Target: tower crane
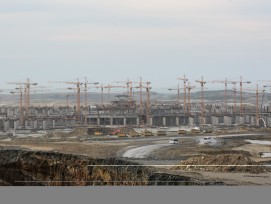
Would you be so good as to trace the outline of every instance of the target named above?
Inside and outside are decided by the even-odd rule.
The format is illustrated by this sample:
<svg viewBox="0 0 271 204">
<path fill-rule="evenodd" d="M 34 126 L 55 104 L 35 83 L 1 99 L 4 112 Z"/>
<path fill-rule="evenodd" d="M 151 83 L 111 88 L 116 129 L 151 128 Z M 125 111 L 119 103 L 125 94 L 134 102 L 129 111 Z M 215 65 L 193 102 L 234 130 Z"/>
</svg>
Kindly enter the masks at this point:
<svg viewBox="0 0 271 204">
<path fill-rule="evenodd" d="M 243 115 L 244 114 L 243 109 L 243 84 L 249 84 L 252 82 L 250 81 L 243 81 L 242 77 L 241 75 L 239 83 L 240 85 L 240 115 Z"/>
<path fill-rule="evenodd" d="M 227 103 L 228 97 L 227 88 L 229 81 L 227 78 L 224 80 L 213 80 L 212 83 L 221 83 L 225 85 L 224 96 L 224 103 L 225 107 L 224 112 L 227 113 Z"/>
<path fill-rule="evenodd" d="M 145 82 L 146 84 L 147 85 L 143 86 L 142 85 L 134 88 L 142 88 L 146 89 L 146 125 L 150 126 L 151 109 L 150 91 L 152 88 L 150 86 L 151 82 Z"/>
<path fill-rule="evenodd" d="M 25 110 L 28 115 L 30 115 L 30 92 L 31 86 L 35 86 L 39 84 L 37 83 L 32 83 L 28 77 L 26 80 L 26 82 L 7 82 L 7 84 L 12 84 L 22 86 L 24 86 L 24 93 L 25 105 L 24 103 L 25 107 Z"/>
<path fill-rule="evenodd" d="M 205 110 L 204 97 L 204 85 L 206 84 L 206 80 L 205 82 L 202 75 L 201 80 L 197 80 L 194 82 L 200 83 L 201 89 L 201 122 L 200 120 L 201 124 L 205 124 L 205 120 L 203 119 L 205 114 L 204 115 Z"/>
<path fill-rule="evenodd" d="M 109 100 L 110 94 L 111 87 L 112 88 L 126 88 L 126 86 L 116 86 L 108 84 L 109 85 L 103 87 L 108 90 L 108 96 L 107 100 L 108 98 L 108 103 L 110 103 L 110 98 Z"/>
<path fill-rule="evenodd" d="M 191 87 L 190 82 L 188 82 L 188 86 L 186 87 L 188 90 L 188 113 L 190 116 L 191 112 L 191 90 L 195 88 L 196 88 L 196 86 L 192 86 Z"/>
<path fill-rule="evenodd" d="M 237 112 L 236 97 L 237 90 L 236 85 L 238 82 L 239 81 L 229 81 L 229 84 L 231 84 L 235 87 L 232 88 L 234 97 L 234 104 L 233 113 L 236 113 Z"/>
<path fill-rule="evenodd" d="M 178 83 L 177 88 L 169 88 L 168 90 L 170 91 L 177 90 L 177 97 L 178 103 L 178 107 L 180 107 L 180 87 Z"/>
<path fill-rule="evenodd" d="M 23 92 L 22 87 L 20 84 L 19 87 L 16 88 L 17 91 L 12 91 L 9 93 L 14 94 L 18 94 L 20 95 L 19 104 L 19 108 L 20 116 L 19 118 L 20 126 L 23 126 L 24 121 L 23 106 L 23 101 L 22 103 L 23 99 Z"/>
<path fill-rule="evenodd" d="M 84 106 L 85 110 L 84 111 L 85 125 L 87 124 L 87 113 L 88 99 L 87 94 L 88 96 L 88 84 L 97 85 L 100 83 L 96 82 L 88 82 L 87 78 L 85 76 L 85 80 L 83 84 L 84 86 L 84 104 L 85 108 Z"/>
<path fill-rule="evenodd" d="M 260 117 L 259 110 L 259 93 L 260 91 L 264 93 L 265 91 L 265 89 L 259 90 L 258 84 L 256 84 L 256 89 L 244 89 L 250 91 L 255 91 L 256 93 L 256 109 L 255 114 L 256 122 L 256 126 L 259 126 L 259 121 Z"/>
<path fill-rule="evenodd" d="M 107 87 L 102 85 L 104 84 L 100 84 L 100 85 L 95 87 L 98 89 L 101 89 L 101 105 L 105 104 L 104 103 L 104 88 L 105 88 Z"/>
<path fill-rule="evenodd" d="M 183 90 L 184 90 L 183 94 L 184 106 L 184 113 L 188 112 L 187 111 L 186 96 L 186 92 L 187 88 L 186 87 L 186 83 L 188 82 L 188 78 L 187 80 L 186 75 L 183 76 L 185 77 L 182 77 L 176 78 L 183 81 L 184 83 Z"/>
<path fill-rule="evenodd" d="M 129 98 L 129 105 L 131 109 L 133 105 L 133 83 L 137 83 L 139 82 L 134 82 L 129 80 L 128 78 L 127 81 L 116 81 L 113 83 L 125 83 L 127 88 L 127 94 Z"/>
<path fill-rule="evenodd" d="M 258 82 L 270 83 L 270 85 L 264 85 L 265 89 L 266 88 L 270 87 L 270 90 L 271 88 L 271 80 L 262 80 Z M 269 113 L 271 109 L 271 90 L 270 91 L 270 99 L 268 100 L 270 100 Z"/>
<path fill-rule="evenodd" d="M 71 85 L 75 85 L 77 87 L 73 88 L 75 87 L 68 87 L 69 90 L 75 90 L 76 92 L 77 104 L 76 109 L 78 117 L 79 120 L 81 113 L 80 93 L 81 89 L 81 85 L 83 85 L 83 83 L 79 81 L 79 79 L 76 80 L 78 81 L 49 81 L 49 83 L 63 83 Z"/>
<path fill-rule="evenodd" d="M 130 108 L 132 108 L 133 104 L 133 88 L 139 88 L 140 90 L 140 111 L 142 115 L 143 111 L 143 98 L 142 94 L 143 84 L 146 85 L 148 84 L 148 82 L 144 82 L 142 81 L 142 77 L 140 77 L 140 81 L 139 82 L 135 81 L 130 81 L 129 79 L 126 81 L 116 81 L 113 83 L 125 83 L 127 87 L 127 94 L 129 97 Z M 133 84 L 139 84 L 139 86 L 135 87 L 133 87 Z"/>
</svg>

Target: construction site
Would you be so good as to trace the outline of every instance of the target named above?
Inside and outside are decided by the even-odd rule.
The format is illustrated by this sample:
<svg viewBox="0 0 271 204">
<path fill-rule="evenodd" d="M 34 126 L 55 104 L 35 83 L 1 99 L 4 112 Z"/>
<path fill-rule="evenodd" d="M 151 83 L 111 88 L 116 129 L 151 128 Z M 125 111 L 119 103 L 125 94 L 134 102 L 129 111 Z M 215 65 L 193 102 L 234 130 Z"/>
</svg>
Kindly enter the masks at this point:
<svg viewBox="0 0 271 204">
<path fill-rule="evenodd" d="M 161 185 L 271 185 L 271 108 L 271 98 L 270 89 L 271 80 L 252 82 L 241 78 L 235 81 L 230 79 L 206 81 L 202 76 L 199 80 L 191 81 L 184 75 L 176 79 L 176 88 L 167 87 L 167 93 L 156 92 L 150 81 L 146 81 L 141 78 L 137 81 L 114 81 L 106 85 L 95 82 L 90 82 L 86 79 L 73 81 L 48 81 L 48 85 L 41 86 L 28 78 L 24 81 L 7 82 L 10 86 L 14 86 L 13 90 L 1 89 L 0 126 L 0 185 Z M 209 90 L 215 83 L 221 88 L 217 90 Z M 60 84 L 64 85 L 64 88 L 51 89 Z"/>
</svg>

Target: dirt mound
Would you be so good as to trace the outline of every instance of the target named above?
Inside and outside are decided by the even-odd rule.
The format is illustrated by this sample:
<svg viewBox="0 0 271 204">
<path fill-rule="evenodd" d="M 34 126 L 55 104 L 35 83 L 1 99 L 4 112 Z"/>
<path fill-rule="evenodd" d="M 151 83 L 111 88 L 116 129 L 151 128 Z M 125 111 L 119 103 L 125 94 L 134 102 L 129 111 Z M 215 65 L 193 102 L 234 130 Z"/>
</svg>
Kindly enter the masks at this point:
<svg viewBox="0 0 271 204">
<path fill-rule="evenodd" d="M 208 155 L 197 157 L 191 158 L 187 160 L 181 162 L 180 165 L 185 165 L 183 166 L 178 166 L 173 168 L 173 170 L 198 171 L 203 171 L 224 172 L 241 172 L 252 173 L 257 174 L 267 172 L 266 168 L 265 168 L 261 166 L 254 166 L 259 164 L 253 161 L 249 158 L 241 154 L 221 154 L 219 155 Z"/>
</svg>

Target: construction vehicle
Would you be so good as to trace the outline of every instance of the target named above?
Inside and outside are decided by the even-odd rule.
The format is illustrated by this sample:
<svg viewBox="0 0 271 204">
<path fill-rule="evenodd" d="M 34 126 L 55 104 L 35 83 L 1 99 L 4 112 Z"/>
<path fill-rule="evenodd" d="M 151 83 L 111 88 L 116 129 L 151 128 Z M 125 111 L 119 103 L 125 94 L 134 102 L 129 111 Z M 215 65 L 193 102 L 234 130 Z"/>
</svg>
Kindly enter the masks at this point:
<svg viewBox="0 0 271 204">
<path fill-rule="evenodd" d="M 102 136 L 102 132 L 100 131 L 95 131 L 94 134 L 96 136 Z"/>
<path fill-rule="evenodd" d="M 118 137 L 126 137 L 128 136 L 124 133 L 118 133 Z"/>
<path fill-rule="evenodd" d="M 145 128 L 144 132 L 143 130 L 141 134 L 145 136 L 154 136 L 152 131 L 146 130 Z"/>
<path fill-rule="evenodd" d="M 187 133 L 186 130 L 182 129 L 180 130 L 178 130 L 178 134 L 183 135 L 181 134 L 186 134 Z"/>
<path fill-rule="evenodd" d="M 141 136 L 141 134 L 136 132 L 131 132 L 133 131 L 129 132 L 129 135 L 131 135 L 131 137 L 137 137 Z"/>
<path fill-rule="evenodd" d="M 204 133 L 212 133 L 213 131 L 212 132 L 212 127 L 205 125 L 207 126 L 204 126 L 200 127 L 200 131 Z"/>
</svg>

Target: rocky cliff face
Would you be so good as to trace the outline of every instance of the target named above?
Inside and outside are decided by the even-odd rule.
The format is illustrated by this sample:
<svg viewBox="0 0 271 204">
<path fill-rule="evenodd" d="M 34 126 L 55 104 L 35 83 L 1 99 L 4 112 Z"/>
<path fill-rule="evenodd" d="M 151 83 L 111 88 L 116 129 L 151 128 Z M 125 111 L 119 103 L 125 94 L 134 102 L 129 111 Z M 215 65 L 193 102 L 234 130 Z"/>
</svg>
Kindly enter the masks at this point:
<svg viewBox="0 0 271 204">
<path fill-rule="evenodd" d="M 139 166 L 133 166 L 137 163 L 128 162 L 113 158 L 109 159 L 94 159 L 84 156 L 53 152 L 31 151 L 18 149 L 2 148 L 0 151 L 0 185 L 25 186 L 77 186 L 100 185 L 223 185 L 223 183 L 196 180 L 192 178 L 178 175 L 173 175 L 165 173 L 156 173 L 157 170 Z"/>
</svg>

